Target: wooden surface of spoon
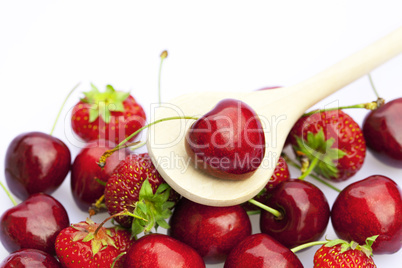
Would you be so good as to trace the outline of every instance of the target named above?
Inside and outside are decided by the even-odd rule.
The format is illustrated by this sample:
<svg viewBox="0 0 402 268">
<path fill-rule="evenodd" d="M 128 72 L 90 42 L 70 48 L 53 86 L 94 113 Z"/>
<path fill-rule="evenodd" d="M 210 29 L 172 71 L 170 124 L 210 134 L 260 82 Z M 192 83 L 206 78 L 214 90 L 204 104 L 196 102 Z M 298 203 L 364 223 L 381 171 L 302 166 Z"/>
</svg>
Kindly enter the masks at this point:
<svg viewBox="0 0 402 268">
<path fill-rule="evenodd" d="M 261 119 L 266 137 L 266 150 L 263 163 L 250 178 L 240 181 L 221 180 L 199 171 L 192 166 L 184 148 L 184 138 L 188 129 L 194 121 L 184 119 L 167 121 L 151 126 L 148 132 L 148 139 L 147 143 L 148 151 L 157 169 L 169 185 L 184 197 L 201 204 L 217 206 L 228 206 L 242 203 L 254 197 L 267 183 L 273 172 L 287 136 L 296 120 L 309 108 L 321 100 L 371 71 L 383 63 L 402 52 L 402 27 L 369 46 L 305 81 L 293 86 L 268 90 L 243 93 L 219 92 L 207 92 L 183 95 L 168 102 L 155 109 L 151 117 L 151 121 L 174 116 L 191 116 L 200 117 L 209 111 L 222 99 L 231 98 L 243 101 L 251 106 Z"/>
</svg>

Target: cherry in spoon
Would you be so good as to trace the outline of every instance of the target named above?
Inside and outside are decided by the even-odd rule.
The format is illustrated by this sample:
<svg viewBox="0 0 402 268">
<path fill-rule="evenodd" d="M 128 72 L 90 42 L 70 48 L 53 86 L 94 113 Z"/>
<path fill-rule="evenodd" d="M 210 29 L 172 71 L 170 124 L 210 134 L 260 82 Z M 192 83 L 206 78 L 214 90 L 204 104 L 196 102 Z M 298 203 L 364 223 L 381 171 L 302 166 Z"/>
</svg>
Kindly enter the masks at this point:
<svg viewBox="0 0 402 268">
<path fill-rule="evenodd" d="M 210 111 L 221 100 L 230 98 L 240 100 L 252 107 L 259 117 L 264 128 L 265 136 L 265 155 L 261 164 L 252 176 L 244 180 L 235 181 L 218 179 L 195 168 L 191 163 L 185 149 L 185 135 L 194 120 L 172 120 L 153 125 L 149 128 L 147 145 L 149 154 L 156 168 L 168 184 L 183 196 L 195 202 L 206 205 L 221 206 L 228 206 L 242 203 L 254 197 L 266 184 L 274 170 L 287 136 L 294 123 L 306 110 L 321 100 L 371 71 L 383 63 L 402 52 L 402 27 L 392 33 L 316 75 L 304 81 L 293 86 L 269 90 L 244 93 L 226 92 L 207 92 L 188 94 L 174 99 L 156 109 L 153 115 L 154 120 L 175 116 L 193 116 L 200 117 Z"/>
</svg>

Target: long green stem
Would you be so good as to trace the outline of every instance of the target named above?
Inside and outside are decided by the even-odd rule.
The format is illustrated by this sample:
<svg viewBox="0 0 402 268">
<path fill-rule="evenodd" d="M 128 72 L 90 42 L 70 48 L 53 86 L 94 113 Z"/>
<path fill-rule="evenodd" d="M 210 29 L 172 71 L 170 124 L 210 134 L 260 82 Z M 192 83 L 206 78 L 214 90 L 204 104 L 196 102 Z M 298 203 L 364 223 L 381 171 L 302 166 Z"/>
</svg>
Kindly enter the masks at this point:
<svg viewBox="0 0 402 268">
<path fill-rule="evenodd" d="M 65 105 L 65 104 L 70 96 L 73 92 L 80 84 L 79 82 L 78 84 L 73 87 L 68 94 L 64 100 L 56 117 L 56 119 L 51 130 L 50 135 L 52 135 L 54 131 L 56 125 L 61 114 L 62 110 Z"/>
<path fill-rule="evenodd" d="M 341 190 L 324 180 L 315 175 L 316 174 L 311 173 L 308 175 L 321 183 L 334 190 L 338 192 L 341 192 Z M 283 156 L 288 164 L 300 170 L 301 168 L 301 166 L 299 165 L 291 159 L 285 154 L 281 155 Z"/>
<path fill-rule="evenodd" d="M 249 216 L 253 215 L 257 215 L 262 213 L 261 212 L 260 210 L 248 210 L 247 213 Z"/>
<path fill-rule="evenodd" d="M 132 217 L 145 221 L 147 221 L 147 219 L 141 217 L 130 212 L 126 209 L 122 211 L 113 215 L 112 215 L 105 219 L 103 221 L 97 228 L 94 233 L 96 237 L 96 235 L 106 222 L 113 218 L 121 216 L 128 216 Z"/>
<path fill-rule="evenodd" d="M 0 181 L 0 185 L 6 193 L 9 198 L 15 207 L 17 204 L 17 203 L 13 197 L 3 183 Z"/>
<path fill-rule="evenodd" d="M 275 216 L 276 218 L 281 219 L 283 218 L 283 216 L 281 212 L 266 205 L 253 199 L 251 199 L 247 201 L 251 203 L 258 207 L 267 211 Z"/>
<path fill-rule="evenodd" d="M 110 268 L 114 268 L 116 264 L 117 261 L 126 254 L 127 254 L 127 252 L 123 252 L 119 254 L 114 260 Z"/>
<path fill-rule="evenodd" d="M 316 241 L 312 242 L 306 243 L 296 247 L 292 248 L 291 251 L 295 253 L 303 249 L 314 246 L 318 245 L 322 245 L 328 243 L 328 241 Z"/>
<path fill-rule="evenodd" d="M 370 73 L 367 74 L 367 75 L 369 79 L 371 86 L 377 98 L 381 98 L 380 97 L 373 82 L 372 78 Z"/>
<path fill-rule="evenodd" d="M 142 127 L 133 133 L 120 143 L 119 143 L 117 147 L 122 147 L 126 142 L 139 133 L 143 130 L 153 125 L 166 121 L 181 119 L 185 119 L 196 120 L 198 119 L 198 117 L 190 116 L 175 116 L 173 117 L 169 117 L 160 119 L 150 123 Z"/>
<path fill-rule="evenodd" d="M 168 55 L 168 53 L 166 50 L 162 52 L 160 56 L 161 59 L 159 68 L 158 83 L 158 91 L 159 105 L 161 105 L 161 80 L 162 66 L 165 58 L 166 59 Z"/>
<path fill-rule="evenodd" d="M 130 149 L 132 151 L 136 150 L 136 149 L 140 148 L 146 144 L 146 142 L 137 142 L 139 143 L 134 146 L 130 146 L 129 150 Z"/>
<path fill-rule="evenodd" d="M 106 160 L 111 154 L 125 146 L 124 144 L 133 137 L 145 129 L 151 126 L 165 121 L 181 119 L 186 119 L 197 120 L 198 118 L 199 117 L 187 116 L 176 116 L 172 117 L 169 117 L 160 119 L 150 123 L 142 127 L 133 133 L 121 142 L 114 148 L 110 150 L 107 150 L 100 158 L 98 164 L 100 167 L 104 167 Z"/>
<path fill-rule="evenodd" d="M 378 103 L 377 101 L 373 101 L 373 102 L 364 103 L 346 106 L 336 107 L 324 109 L 319 109 L 308 112 L 302 115 L 302 117 L 304 117 L 309 116 L 313 114 L 322 112 L 338 110 L 349 109 L 361 109 L 374 110 L 378 108 Z"/>
<path fill-rule="evenodd" d="M 319 161 L 319 158 L 317 157 L 316 156 L 310 164 L 309 163 L 308 169 L 304 172 L 303 172 L 299 178 L 300 180 L 304 180 L 306 176 L 308 176 L 311 172 L 312 174 L 312 172 L 317 165 Z"/>
</svg>

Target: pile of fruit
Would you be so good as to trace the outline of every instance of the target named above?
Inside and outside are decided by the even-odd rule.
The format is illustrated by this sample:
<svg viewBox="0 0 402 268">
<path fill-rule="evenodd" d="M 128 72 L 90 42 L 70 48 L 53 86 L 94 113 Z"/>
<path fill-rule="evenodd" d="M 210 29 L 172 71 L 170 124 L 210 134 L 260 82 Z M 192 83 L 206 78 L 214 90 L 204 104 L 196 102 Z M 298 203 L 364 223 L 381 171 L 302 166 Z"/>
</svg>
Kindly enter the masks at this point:
<svg viewBox="0 0 402 268">
<path fill-rule="evenodd" d="M 11 254 L 1 262 L 1 267 L 204 267 L 208 264 L 220 263 L 225 267 L 303 267 L 296 253 L 312 246 L 320 245 L 311 263 L 316 267 L 375 267 L 375 254 L 398 254 L 402 246 L 402 190 L 392 178 L 376 174 L 350 184 L 341 191 L 333 183 L 348 180 L 362 168 L 366 155 L 366 147 L 384 163 L 402 168 L 402 115 L 402 98 L 384 103 L 380 101 L 366 105 L 371 108 L 361 128 L 347 113 L 347 109 L 318 110 L 306 114 L 298 120 L 289 134 L 286 146 L 291 146 L 293 155 L 283 154 L 279 159 L 273 175 L 264 189 L 249 202 L 229 207 L 216 207 L 199 204 L 182 197 L 163 180 L 146 152 L 139 154 L 134 150 L 145 144 L 135 139 L 147 126 L 146 114 L 141 105 L 128 93 L 116 90 L 109 84 L 103 92 L 93 86 L 76 105 L 71 114 L 71 129 L 86 143 L 74 160 L 67 145 L 51 134 L 28 132 L 15 137 L 6 151 L 5 176 L 8 187 L 2 185 L 15 205 L 2 213 L 0 221 L 0 239 L 3 247 Z M 208 172 L 217 179 L 244 180 L 260 165 L 266 148 L 262 126 L 251 108 L 235 100 L 225 100 L 207 114 L 197 119 L 189 130 L 186 141 L 187 152 L 192 159 L 201 158 L 201 172 Z M 88 217 L 79 222 L 70 222 L 68 212 L 52 194 L 62 183 L 70 173 L 71 191 L 78 209 L 88 212 Z M 248 122 L 241 126 L 234 126 L 235 135 L 218 137 L 214 131 L 222 125 L 222 114 L 231 117 L 234 122 Z M 327 200 L 323 190 L 304 179 L 308 176 L 316 179 L 340 193 L 332 205 Z M 246 168 L 234 162 L 238 152 L 229 150 L 245 144 L 244 140 L 252 141 L 253 148 L 241 148 L 240 153 L 253 153 Z M 208 159 L 221 156 L 231 158 L 229 166 L 214 166 Z M 250 218 L 254 213 L 260 216 L 260 232 L 253 233 Z M 338 237 L 327 240 L 324 236 L 330 221 Z M 288 165 L 300 168 L 300 177 L 291 177 Z M 240 109 L 241 121 L 227 114 L 234 109 Z M 95 214 L 103 216 L 103 222 L 96 222 L 92 219 Z M 206 130 L 205 125 L 213 126 L 208 132 L 197 132 L 197 128 Z M 19 205 L 14 201 L 13 195 L 23 201 Z M 158 232 L 167 228 L 167 234 Z"/>
</svg>

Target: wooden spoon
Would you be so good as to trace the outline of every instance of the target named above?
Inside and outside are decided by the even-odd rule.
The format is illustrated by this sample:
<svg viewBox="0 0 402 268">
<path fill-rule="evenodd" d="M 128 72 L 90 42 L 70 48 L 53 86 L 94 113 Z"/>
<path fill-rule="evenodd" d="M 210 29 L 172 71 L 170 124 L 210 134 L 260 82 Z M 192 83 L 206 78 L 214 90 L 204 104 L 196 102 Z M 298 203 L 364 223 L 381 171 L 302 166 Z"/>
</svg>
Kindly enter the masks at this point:
<svg viewBox="0 0 402 268">
<path fill-rule="evenodd" d="M 210 176 L 194 168 L 189 160 L 184 147 L 184 137 L 189 127 L 195 121 L 185 119 L 166 121 L 152 126 L 148 131 L 148 139 L 147 143 L 148 151 L 157 169 L 168 184 L 184 197 L 202 204 L 216 206 L 228 206 L 242 203 L 254 197 L 266 185 L 274 170 L 287 136 L 292 127 L 299 117 L 309 108 L 326 97 L 366 74 L 386 61 L 402 52 L 402 27 L 369 46 L 305 81 L 293 86 L 276 89 L 243 93 L 223 92 L 205 92 L 193 94 L 187 94 L 172 100 L 168 103 L 156 108 L 151 121 L 174 116 L 194 116 L 199 117 L 211 110 L 220 100 L 227 98 L 242 100 L 251 106 L 259 116 L 263 124 L 266 135 L 266 151 L 263 163 L 250 178 L 240 181 L 221 180 Z"/>
</svg>

